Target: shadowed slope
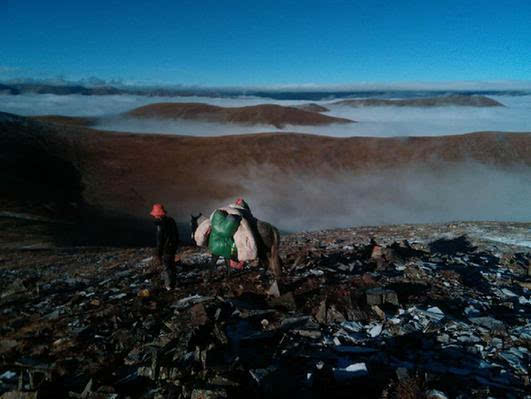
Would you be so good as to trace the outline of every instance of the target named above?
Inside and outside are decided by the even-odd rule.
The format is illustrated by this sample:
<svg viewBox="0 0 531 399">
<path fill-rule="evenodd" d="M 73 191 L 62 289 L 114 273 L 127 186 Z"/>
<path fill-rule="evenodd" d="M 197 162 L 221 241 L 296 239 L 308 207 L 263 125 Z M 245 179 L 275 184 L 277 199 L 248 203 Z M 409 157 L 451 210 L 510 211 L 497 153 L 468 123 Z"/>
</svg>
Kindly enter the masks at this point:
<svg viewBox="0 0 531 399">
<path fill-rule="evenodd" d="M 73 210 L 80 204 L 82 188 L 80 166 L 79 149 L 75 142 L 61 134 L 60 129 L 55 125 L 45 125 L 27 118 L 20 117 L 13 115 L 0 113 L 0 158 L 1 162 L 0 175 L 2 182 L 0 192 L 3 205 L 7 202 L 17 205 L 16 210 L 28 210 L 42 214 L 61 214 L 62 218 L 67 219 L 73 217 Z"/>
<path fill-rule="evenodd" d="M 63 125 L 73 125 L 83 127 L 89 127 L 93 125 L 97 122 L 98 118 L 94 117 L 77 117 L 73 116 L 51 115 L 39 115 L 37 116 L 32 116 L 31 118 L 38 121 L 46 123 L 51 123 Z"/>
</svg>

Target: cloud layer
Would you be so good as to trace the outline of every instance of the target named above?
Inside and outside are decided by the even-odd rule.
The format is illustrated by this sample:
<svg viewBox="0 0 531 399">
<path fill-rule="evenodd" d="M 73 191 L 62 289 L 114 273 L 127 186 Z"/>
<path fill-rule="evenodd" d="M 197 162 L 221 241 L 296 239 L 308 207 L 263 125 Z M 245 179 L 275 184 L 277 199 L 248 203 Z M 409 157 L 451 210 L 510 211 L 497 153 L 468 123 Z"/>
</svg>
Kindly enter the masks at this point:
<svg viewBox="0 0 531 399">
<path fill-rule="evenodd" d="M 359 121 L 355 124 L 323 126 L 319 127 L 305 126 L 285 126 L 281 131 L 299 132 L 343 137 L 348 136 L 387 136 L 460 134 L 475 131 L 531 131 L 531 96 L 492 96 L 506 106 L 489 108 L 457 107 L 422 108 L 408 107 L 368 107 L 356 108 L 330 105 L 330 101 L 317 102 L 331 109 L 328 115 L 346 118 Z M 226 98 L 192 97 L 180 97 L 174 98 L 125 95 L 107 96 L 93 96 L 71 95 L 66 96 L 25 94 L 16 96 L 0 95 L 0 111 L 26 115 L 56 114 L 74 116 L 98 116 L 103 118 L 97 126 L 99 129 L 145 133 L 180 134 L 205 136 L 280 131 L 272 126 L 247 126 L 186 121 L 150 120 L 127 119 L 115 115 L 143 105 L 160 102 L 200 102 L 230 107 L 271 103 L 283 105 L 300 105 L 306 101 L 277 101 L 252 97 Z"/>
<path fill-rule="evenodd" d="M 263 165 L 251 168 L 241 185 L 247 188 L 245 195 L 258 217 L 272 222 L 283 230 L 294 231 L 376 224 L 433 222 L 457 220 L 488 220 L 531 221 L 531 167 L 507 170 L 474 163 L 441 165 L 437 170 L 418 166 L 387 171 L 375 171 L 362 175 L 352 175 L 340 171 L 330 178 L 321 178 L 308 174 L 288 174 L 271 166 Z M 333 106 L 327 101 L 318 102 L 332 110 L 326 114 L 356 120 L 356 124 L 328 126 L 324 127 L 288 126 L 282 130 L 337 136 L 394 136 L 459 134 L 474 131 L 531 131 L 531 96 L 495 96 L 505 107 L 482 108 L 464 107 L 419 108 L 405 107 L 376 107 L 354 108 Z M 204 98 L 200 97 L 164 98 L 124 95 L 112 96 L 0 95 L 0 111 L 26 115 L 56 114 L 76 116 L 100 116 L 101 120 L 98 127 L 102 129 L 148 133 L 199 135 L 205 136 L 277 131 L 271 126 L 243 126 L 185 121 L 140 120 L 120 117 L 117 114 L 151 103 L 172 101 L 187 102 L 201 102 L 224 106 L 239 106 L 260 104 L 265 102 L 286 105 L 298 105 L 305 101 L 271 101 L 261 98 Z M 209 209 L 198 209 L 193 211 L 207 213 Z"/>
<path fill-rule="evenodd" d="M 359 175 L 340 173 L 331 178 L 318 178 L 312 175 L 287 175 L 271 166 L 263 166 L 252 169 L 243 184 L 247 189 L 246 198 L 258 217 L 270 221 L 283 230 L 296 231 L 367 225 L 411 223 L 425 223 L 464 220 L 469 221 L 481 220 L 520 221 L 531 221 L 531 168 L 523 167 L 516 169 L 504 170 L 476 163 L 450 164 L 438 169 L 411 167 Z"/>
</svg>

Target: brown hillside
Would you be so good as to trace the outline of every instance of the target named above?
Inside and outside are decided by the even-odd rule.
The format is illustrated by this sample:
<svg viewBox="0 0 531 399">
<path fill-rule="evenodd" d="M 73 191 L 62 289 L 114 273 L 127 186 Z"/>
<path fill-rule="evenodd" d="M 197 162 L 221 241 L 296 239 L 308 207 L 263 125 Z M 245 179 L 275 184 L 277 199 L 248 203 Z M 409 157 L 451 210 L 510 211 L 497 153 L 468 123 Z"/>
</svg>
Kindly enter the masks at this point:
<svg viewBox="0 0 531 399">
<path fill-rule="evenodd" d="M 405 99 L 363 99 L 343 100 L 332 103 L 334 105 L 344 105 L 353 107 L 376 106 L 401 106 L 424 107 L 453 106 L 462 106 L 485 107 L 504 106 L 500 102 L 484 96 L 472 95 L 473 96 L 459 95 L 454 95 L 450 96 L 444 96 L 427 98 Z"/>
<path fill-rule="evenodd" d="M 288 107 L 271 104 L 265 104 L 253 106 L 237 107 L 222 107 L 200 103 L 158 103 L 136 108 L 125 115 L 142 118 L 181 119 L 213 122 L 230 123 L 250 125 L 272 125 L 278 128 L 281 128 L 286 125 L 324 125 L 336 123 L 352 123 L 353 121 L 346 119 L 332 117 L 292 107 Z"/>
<path fill-rule="evenodd" d="M 216 137 L 187 137 L 97 133 L 93 133 L 82 137 L 83 146 L 90 155 L 91 189 L 86 193 L 90 201 L 107 204 L 113 207 L 125 207 L 132 212 L 141 212 L 141 197 L 149 203 L 157 198 L 172 199 L 176 202 L 190 204 L 207 201 L 215 202 L 245 191 L 242 181 L 249 178 L 249 171 L 266 166 L 275 170 L 276 174 L 269 176 L 272 181 L 281 182 L 284 175 L 310 174 L 316 177 L 329 177 L 339 172 L 360 173 L 409 165 L 426 165 L 435 169 L 446 163 L 474 161 L 503 167 L 520 163 L 531 165 L 531 134 L 483 133 L 441 137 L 377 138 L 354 137 L 345 139 L 301 134 L 264 134 Z"/>
<path fill-rule="evenodd" d="M 474 162 L 505 168 L 524 165 L 531 166 L 531 133 L 505 133 L 487 132 L 440 137 L 372 138 L 359 137 L 342 138 L 290 133 L 271 133 L 217 137 L 197 137 L 103 132 L 80 127 L 43 124 L 29 119 L 0 113 L 0 141 L 1 177 L 6 184 L 0 204 L 1 211 L 54 213 L 63 220 L 70 215 L 96 209 L 103 215 L 131 217 L 147 220 L 147 210 L 154 202 L 163 202 L 179 220 L 186 221 L 190 212 L 212 209 L 225 199 L 249 194 L 247 182 L 254 181 L 257 185 L 283 186 L 283 195 L 290 195 L 290 177 L 301 176 L 329 179 L 337 174 L 360 175 L 376 171 L 409 166 L 421 167 L 434 173 L 450 164 Z M 87 226 L 98 226 L 98 219 L 92 216 Z M 127 235 L 129 227 L 120 234 Z"/>
</svg>

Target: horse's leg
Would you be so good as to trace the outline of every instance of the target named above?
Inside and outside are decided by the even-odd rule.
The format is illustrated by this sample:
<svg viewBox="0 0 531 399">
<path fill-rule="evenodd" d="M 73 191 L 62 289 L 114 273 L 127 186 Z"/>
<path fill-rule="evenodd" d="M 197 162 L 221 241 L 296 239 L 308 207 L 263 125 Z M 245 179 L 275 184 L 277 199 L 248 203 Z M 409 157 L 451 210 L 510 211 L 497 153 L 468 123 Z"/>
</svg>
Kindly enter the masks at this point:
<svg viewBox="0 0 531 399">
<path fill-rule="evenodd" d="M 215 255 L 212 255 L 212 258 L 210 264 L 210 271 L 211 273 L 216 271 L 216 267 L 219 256 Z"/>
<path fill-rule="evenodd" d="M 281 274 L 282 262 L 279 255 L 279 249 L 280 239 L 278 231 L 276 228 L 273 228 L 273 238 L 269 253 L 268 254 L 268 259 L 269 269 L 275 277 L 279 278 Z"/>
<path fill-rule="evenodd" d="M 230 261 L 228 258 L 224 258 L 225 261 L 226 271 L 227 276 L 230 276 L 231 272 Z"/>
<path fill-rule="evenodd" d="M 262 279 L 268 279 L 269 262 L 269 258 L 264 259 L 263 256 L 259 256 L 258 261 L 258 265 L 260 269 L 260 274 Z"/>
</svg>

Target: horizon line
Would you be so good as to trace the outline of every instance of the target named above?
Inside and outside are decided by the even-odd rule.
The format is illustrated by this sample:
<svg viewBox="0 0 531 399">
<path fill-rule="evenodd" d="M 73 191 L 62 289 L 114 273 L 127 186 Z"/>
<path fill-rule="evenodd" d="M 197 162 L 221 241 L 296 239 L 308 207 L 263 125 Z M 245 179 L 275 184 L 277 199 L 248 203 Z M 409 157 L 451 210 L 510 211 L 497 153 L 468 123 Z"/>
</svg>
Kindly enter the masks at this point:
<svg viewBox="0 0 531 399">
<path fill-rule="evenodd" d="M 79 79 L 51 78 L 23 78 L 0 79 L 0 83 L 6 85 L 40 84 L 54 86 L 62 86 L 77 85 L 87 87 L 104 87 L 157 89 L 189 90 L 206 91 L 210 90 L 225 91 L 288 91 L 307 92 L 311 91 L 326 92 L 373 91 L 395 90 L 400 91 L 507 91 L 520 91 L 531 90 L 531 80 L 487 80 L 425 81 L 389 82 L 354 82 L 338 84 L 304 83 L 257 85 L 203 85 L 175 83 L 160 81 L 109 79 L 108 80 L 92 77 Z"/>
</svg>

